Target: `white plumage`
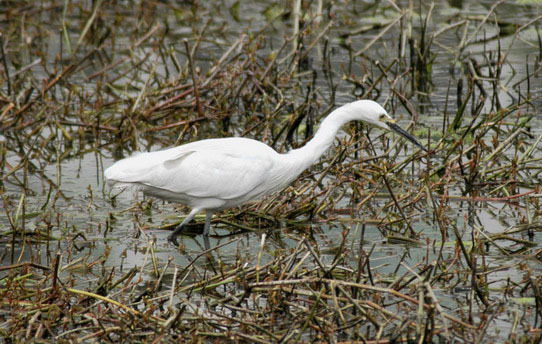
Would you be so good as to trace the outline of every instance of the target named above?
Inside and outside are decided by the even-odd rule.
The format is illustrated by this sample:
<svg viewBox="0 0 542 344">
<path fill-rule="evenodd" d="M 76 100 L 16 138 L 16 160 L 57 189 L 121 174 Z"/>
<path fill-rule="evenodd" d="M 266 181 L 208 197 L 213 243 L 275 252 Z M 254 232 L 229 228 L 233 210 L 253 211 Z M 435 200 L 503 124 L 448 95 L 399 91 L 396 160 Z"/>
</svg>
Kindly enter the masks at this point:
<svg viewBox="0 0 542 344">
<path fill-rule="evenodd" d="M 423 149 L 421 145 L 409 134 L 398 127 L 384 109 L 378 104 L 369 100 L 361 100 L 341 106 L 325 118 L 315 136 L 303 147 L 281 155 L 262 142 L 245 138 L 226 138 L 197 141 L 176 147 L 155 152 L 137 153 L 130 157 L 119 161 L 105 170 L 105 177 L 115 187 L 134 186 L 148 195 L 181 203 L 191 207 L 192 211 L 167 239 L 177 246 L 176 237 L 187 223 L 200 211 L 206 210 L 206 222 L 203 235 L 208 235 L 213 212 L 240 205 L 246 202 L 269 194 L 285 187 L 299 176 L 299 174 L 315 162 L 331 145 L 338 131 L 343 124 L 352 120 L 360 120 L 387 129 L 393 129 Z"/>
</svg>

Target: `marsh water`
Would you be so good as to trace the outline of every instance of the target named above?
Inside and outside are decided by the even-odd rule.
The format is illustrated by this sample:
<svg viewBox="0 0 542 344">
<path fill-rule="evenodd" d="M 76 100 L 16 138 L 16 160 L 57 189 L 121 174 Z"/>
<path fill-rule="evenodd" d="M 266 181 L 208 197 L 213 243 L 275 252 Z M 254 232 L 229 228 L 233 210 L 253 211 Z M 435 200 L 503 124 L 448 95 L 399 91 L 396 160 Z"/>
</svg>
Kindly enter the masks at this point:
<svg viewBox="0 0 542 344">
<path fill-rule="evenodd" d="M 537 170 L 541 153 L 537 139 L 542 135 L 542 89 L 540 25 L 540 5 L 512 0 L 494 8 L 491 1 L 440 2 L 436 4 L 400 3 L 389 5 L 348 1 L 324 5 L 322 23 L 305 37 L 306 60 L 292 73 L 281 77 L 297 79 L 297 86 L 285 88 L 283 96 L 290 103 L 300 105 L 310 96 L 317 100 L 312 115 L 317 124 L 333 99 L 334 107 L 365 95 L 387 105 L 402 126 L 408 127 L 412 119 L 397 95 L 412 83 L 401 78 L 402 58 L 413 53 L 400 35 L 412 35 L 421 45 L 420 32 L 427 30 L 426 37 L 462 20 L 473 21 L 434 36 L 424 69 L 431 79 L 408 100 L 417 116 L 414 132 L 428 148 L 447 133 L 442 126 L 451 123 L 458 108 L 458 94 L 467 94 L 467 84 L 458 91 L 458 81 L 468 74 L 469 64 L 477 63 L 489 96 L 483 104 L 470 100 L 463 124 L 477 119 L 473 112 L 494 113 L 521 103 L 520 110 L 508 118 L 497 138 L 491 132 L 483 137 L 483 144 L 496 148 L 513 133 L 520 118 L 532 117 L 524 130 L 516 134 L 524 146 L 508 145 L 495 157 L 506 162 L 491 164 L 491 159 L 475 167 L 480 171 L 510 164 L 532 146 L 531 161 L 521 166 L 526 171 L 502 181 L 502 189 L 492 179 L 483 187 L 464 181 L 468 178 L 450 178 L 443 187 L 449 197 L 445 213 L 438 215 L 429 201 L 408 211 L 408 223 L 393 224 L 401 217 L 397 209 L 389 216 L 391 197 L 383 184 L 371 183 L 362 189 L 378 195 L 358 207 L 365 194 L 353 192 L 347 177 L 335 191 L 321 193 L 315 200 L 338 199 L 318 215 L 283 216 L 286 211 L 254 203 L 216 215 L 208 245 L 199 234 L 181 236 L 178 250 L 166 241 L 170 227 L 186 216 L 188 208 L 127 191 L 117 195 L 104 181 L 103 170 L 119 159 L 141 150 L 149 151 L 206 138 L 241 135 L 273 143 L 266 131 L 246 131 L 260 119 L 246 104 L 238 105 L 225 126 L 223 118 L 210 118 L 195 130 L 180 126 L 164 131 L 143 130 L 137 124 L 127 125 L 107 119 L 153 107 L 144 98 L 179 77 L 175 64 L 189 65 L 183 39 L 193 48 L 199 35 L 193 61 L 202 81 L 219 59 L 240 37 L 260 35 L 256 54 L 266 63 L 292 33 L 292 15 L 284 16 L 290 5 L 283 1 L 225 1 L 175 5 L 165 2 L 150 9 L 127 0 L 113 6 L 102 4 L 98 11 L 111 22 L 94 23 L 89 30 L 97 37 L 107 30 L 105 51 L 96 55 L 64 84 L 60 83 L 42 100 L 70 104 L 50 111 L 71 122 L 102 115 L 103 125 L 131 131 L 129 138 L 118 132 L 105 130 L 82 131 L 83 126 L 66 126 L 60 119 L 50 118 L 48 124 L 32 132 L 32 118 L 4 131 L 0 137 L 4 157 L 0 252 L 3 265 L 31 261 L 48 266 L 58 252 L 62 258 L 60 279 L 72 280 L 79 289 L 95 285 L 108 271 L 120 276 L 136 266 L 142 279 L 141 288 L 153 284 L 164 268 L 164 284 L 170 284 L 174 273 L 189 266 L 192 271 L 181 283 L 194 282 L 229 266 L 262 265 L 297 247 L 303 238 L 310 238 L 325 264 L 332 264 L 338 249 L 348 253 L 349 264 L 339 266 L 346 270 L 358 264 L 360 250 L 369 251 L 372 279 L 393 283 L 398 277 L 436 261 L 452 262 L 462 259 L 454 234 L 443 237 L 439 219 L 457 230 L 467 248 L 478 238 L 500 233 L 537 221 L 540 175 Z M 4 29 L 21 30 L 21 40 L 31 42 L 25 49 L 4 38 L 11 77 L 39 57 L 40 62 L 27 69 L 32 81 L 19 81 L 20 87 L 50 78 L 51 73 L 70 63 L 70 58 L 83 59 L 90 50 L 85 40 L 76 45 L 97 4 L 76 1 L 67 7 L 64 3 L 48 2 L 34 18 L 19 8 L 25 28 L 14 24 L 13 13 L 3 15 Z M 516 240 L 487 241 L 482 256 L 490 304 L 507 309 L 494 314 L 487 338 L 505 340 L 520 325 L 525 333 L 536 325 L 535 298 L 529 288 L 513 289 L 529 276 L 542 275 L 539 253 L 542 235 L 536 231 L 515 232 Z M 349 174 L 348 166 L 354 166 L 361 174 L 372 169 L 373 159 L 383 161 L 387 147 L 400 139 L 390 134 L 384 138 L 378 129 L 348 126 L 322 161 L 280 195 L 288 195 L 317 182 L 323 190 L 337 182 L 337 175 Z M 441 306 L 449 313 L 480 315 L 469 278 L 456 278 L 449 285 L 437 284 L 433 286 Z M 392 187 L 396 197 L 422 189 L 421 176 L 450 156 L 440 150 L 412 160 Z M 147 42 L 133 48 L 134 41 L 155 25 L 159 25 L 160 49 Z M 273 147 L 283 152 L 304 141 L 309 122 L 293 133 L 293 144 L 282 139 Z M 341 162 L 344 168 L 317 180 L 345 144 L 348 154 Z M 317 3 L 303 2 L 304 25 L 312 25 Z M 393 153 L 394 161 L 403 161 L 416 152 L 409 144 Z M 374 151 L 358 150 L 349 137 L 375 142 Z M 368 93 L 366 79 L 384 75 L 378 64 L 386 70 L 384 81 Z M 255 213 L 276 218 L 268 223 L 255 215 L 252 222 L 238 217 Z M 497 55 L 501 58 L 498 77 L 489 75 Z M 399 20 L 398 15 L 410 7 L 409 19 Z M 248 231 L 225 223 L 221 219 L 253 229 Z M 290 113 L 287 106 L 277 110 L 286 118 Z M 322 39 L 314 39 L 333 20 Z M 534 191 L 519 199 L 505 197 Z M 9 94 L 4 77 L 2 94 Z M 417 235 L 407 237 L 408 225 Z M 292 50 L 288 43 L 280 58 Z M 495 79 L 501 80 L 495 88 L 490 82 Z M 277 80 L 278 88 L 289 80 Z M 360 52 L 363 62 L 352 57 Z M 256 109 L 266 108 L 265 99 Z M 186 111 L 182 104 L 175 112 Z M 132 117 L 148 119 L 148 114 Z M 201 254 L 211 247 L 211 254 Z M 72 45 L 66 45 L 66 34 Z"/>
</svg>

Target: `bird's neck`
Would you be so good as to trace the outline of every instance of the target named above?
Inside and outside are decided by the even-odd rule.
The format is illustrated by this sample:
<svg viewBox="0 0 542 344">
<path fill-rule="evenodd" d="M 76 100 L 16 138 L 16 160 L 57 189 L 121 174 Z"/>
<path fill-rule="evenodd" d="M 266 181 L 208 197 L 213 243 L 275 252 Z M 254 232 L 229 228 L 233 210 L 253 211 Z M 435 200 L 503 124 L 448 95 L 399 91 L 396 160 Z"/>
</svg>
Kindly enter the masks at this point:
<svg viewBox="0 0 542 344">
<path fill-rule="evenodd" d="M 346 105 L 337 109 L 330 114 L 322 121 L 320 126 L 313 138 L 304 146 L 298 149 L 293 150 L 284 155 L 284 156 L 292 161 L 296 161 L 296 165 L 301 169 L 299 172 L 300 173 L 318 160 L 329 148 L 332 144 L 338 132 L 342 125 L 354 119 L 354 113 L 350 112 Z"/>
</svg>

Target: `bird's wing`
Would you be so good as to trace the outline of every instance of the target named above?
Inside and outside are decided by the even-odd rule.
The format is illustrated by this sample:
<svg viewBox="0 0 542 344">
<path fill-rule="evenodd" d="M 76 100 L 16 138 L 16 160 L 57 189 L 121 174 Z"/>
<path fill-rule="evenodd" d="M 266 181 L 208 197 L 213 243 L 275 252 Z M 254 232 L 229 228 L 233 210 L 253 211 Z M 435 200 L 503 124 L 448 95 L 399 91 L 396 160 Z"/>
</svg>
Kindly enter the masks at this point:
<svg viewBox="0 0 542 344">
<path fill-rule="evenodd" d="M 172 160 L 180 161 L 185 157 L 195 152 L 191 150 L 180 150 L 172 153 L 165 151 L 161 151 L 150 153 L 138 153 L 128 158 L 119 161 L 112 166 L 105 170 L 105 177 L 110 181 L 122 183 L 135 183 L 140 182 L 143 177 L 149 178 L 163 163 Z"/>
<path fill-rule="evenodd" d="M 263 156 L 227 153 L 213 150 L 203 149 L 204 150 L 189 151 L 166 160 L 141 177 L 137 182 L 150 186 L 194 197 L 208 198 L 231 199 L 242 197 L 260 186 L 264 186 L 269 177 L 273 163 L 271 159 L 267 159 Z"/>
</svg>

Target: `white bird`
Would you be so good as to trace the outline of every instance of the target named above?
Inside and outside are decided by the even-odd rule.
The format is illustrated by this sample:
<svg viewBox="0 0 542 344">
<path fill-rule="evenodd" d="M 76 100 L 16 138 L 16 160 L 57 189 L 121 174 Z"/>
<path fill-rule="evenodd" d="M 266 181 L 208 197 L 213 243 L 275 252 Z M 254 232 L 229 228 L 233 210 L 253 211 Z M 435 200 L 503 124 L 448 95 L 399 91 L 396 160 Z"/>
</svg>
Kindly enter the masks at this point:
<svg viewBox="0 0 542 344">
<path fill-rule="evenodd" d="M 408 139 L 420 148 L 425 149 L 413 136 L 401 129 L 379 104 L 370 100 L 359 100 L 339 107 L 325 118 L 313 138 L 304 147 L 280 154 L 266 144 L 252 139 L 236 137 L 201 140 L 176 147 L 153 152 L 138 153 L 117 162 L 105 170 L 105 177 L 114 188 L 133 186 L 147 195 L 184 204 L 192 208 L 189 214 L 168 238 L 169 242 L 178 246 L 176 237 L 182 232 L 184 226 L 192 220 L 196 214 L 202 211 L 206 212 L 204 235 L 209 235 L 211 219 L 214 212 L 237 206 L 284 188 L 297 178 L 302 172 L 318 160 L 332 144 L 337 133 L 343 124 L 356 119 L 388 130 L 392 129 Z"/>
</svg>

